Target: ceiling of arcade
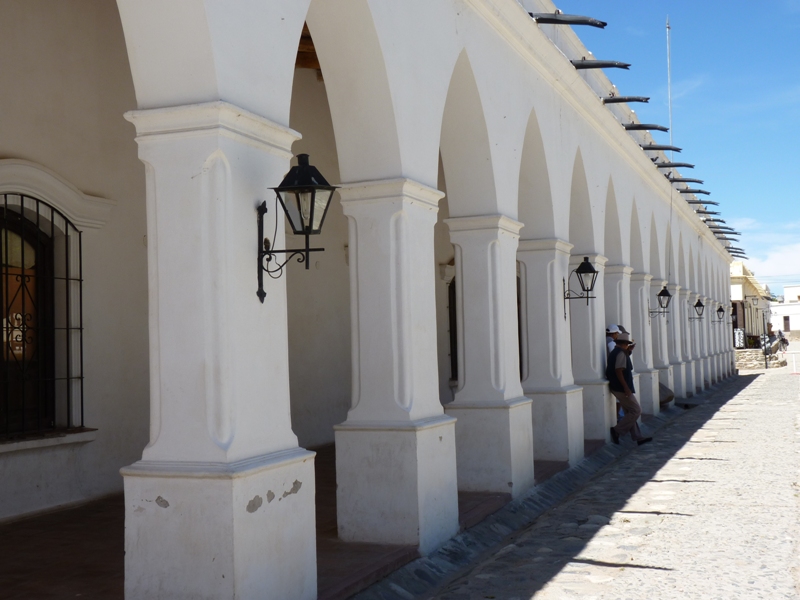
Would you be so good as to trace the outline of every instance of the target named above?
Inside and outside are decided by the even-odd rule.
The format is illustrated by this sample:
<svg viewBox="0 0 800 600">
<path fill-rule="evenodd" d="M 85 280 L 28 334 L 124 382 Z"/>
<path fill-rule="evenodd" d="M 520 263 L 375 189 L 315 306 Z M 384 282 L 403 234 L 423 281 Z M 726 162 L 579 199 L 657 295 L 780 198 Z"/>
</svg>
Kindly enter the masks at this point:
<svg viewBox="0 0 800 600">
<path fill-rule="evenodd" d="M 321 69 L 320 64 L 313 41 L 307 23 L 304 23 L 303 29 L 299 43 L 295 67 L 302 69 L 313 69 L 318 71 L 318 74 L 321 78 Z"/>
</svg>

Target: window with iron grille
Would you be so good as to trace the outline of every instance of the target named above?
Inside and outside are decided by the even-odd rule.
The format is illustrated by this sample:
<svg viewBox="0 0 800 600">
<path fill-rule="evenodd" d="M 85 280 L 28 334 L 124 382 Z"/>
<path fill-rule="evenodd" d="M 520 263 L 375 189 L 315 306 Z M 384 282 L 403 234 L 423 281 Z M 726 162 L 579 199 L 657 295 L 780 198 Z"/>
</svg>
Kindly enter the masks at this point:
<svg viewBox="0 0 800 600">
<path fill-rule="evenodd" d="M 2 310 L 2 364 L 0 368 L 0 439 L 12 439 L 83 427 L 82 269 L 81 250 L 81 232 L 59 211 L 43 201 L 23 194 L 0 194 L 0 306 Z"/>
</svg>

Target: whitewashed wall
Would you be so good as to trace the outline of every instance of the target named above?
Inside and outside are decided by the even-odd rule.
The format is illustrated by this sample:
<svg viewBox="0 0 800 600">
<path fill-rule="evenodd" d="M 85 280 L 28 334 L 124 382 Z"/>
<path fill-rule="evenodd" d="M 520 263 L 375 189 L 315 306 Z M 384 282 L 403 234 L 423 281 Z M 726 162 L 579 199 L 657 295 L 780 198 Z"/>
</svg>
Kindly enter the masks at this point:
<svg viewBox="0 0 800 600">
<path fill-rule="evenodd" d="M 129 64 L 116 4 L 91 0 L 52 2 L 45 0 L 7 0 L 0 7 L 0 115 L 0 157 L 23 159 L 46 167 L 84 192 L 117 202 L 109 222 L 100 229 L 88 229 L 83 234 L 84 316 L 85 425 L 98 430 L 89 442 L 7 452 L 16 445 L 0 443 L 0 520 L 122 490 L 119 468 L 137 459 L 147 441 L 149 417 L 148 400 L 147 282 L 145 237 L 144 168 L 138 160 L 133 128 L 121 115 L 136 106 Z"/>
</svg>

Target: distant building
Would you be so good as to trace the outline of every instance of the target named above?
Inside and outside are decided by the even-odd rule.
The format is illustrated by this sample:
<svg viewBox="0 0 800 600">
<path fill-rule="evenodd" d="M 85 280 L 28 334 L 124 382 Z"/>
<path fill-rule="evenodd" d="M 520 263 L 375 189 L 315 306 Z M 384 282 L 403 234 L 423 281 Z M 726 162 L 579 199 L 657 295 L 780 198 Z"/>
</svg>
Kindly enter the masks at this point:
<svg viewBox="0 0 800 600">
<path fill-rule="evenodd" d="M 738 349 L 760 347 L 759 337 L 767 330 L 768 316 L 771 295 L 768 286 L 762 285 L 751 271 L 740 261 L 735 261 L 730 264 L 732 316 L 732 324 L 734 340 L 734 347 Z"/>
<path fill-rule="evenodd" d="M 800 338 L 800 284 L 793 284 L 784 287 L 784 293 L 783 297 L 779 297 L 777 302 L 771 302 L 769 306 L 770 310 L 769 320 L 773 331 L 782 331 L 789 337 L 796 337 Z"/>
</svg>

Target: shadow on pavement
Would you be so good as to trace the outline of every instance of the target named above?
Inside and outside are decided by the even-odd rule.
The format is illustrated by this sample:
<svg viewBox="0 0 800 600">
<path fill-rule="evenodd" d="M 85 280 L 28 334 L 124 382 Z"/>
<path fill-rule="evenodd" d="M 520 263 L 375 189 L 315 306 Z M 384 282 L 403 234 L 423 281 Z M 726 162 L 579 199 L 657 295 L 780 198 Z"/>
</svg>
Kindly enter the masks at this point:
<svg viewBox="0 0 800 600">
<path fill-rule="evenodd" d="M 674 515 L 692 518 L 696 515 L 668 512 L 623 510 L 627 502 L 641 487 L 650 482 L 716 483 L 708 480 L 654 479 L 657 472 L 682 449 L 693 442 L 690 438 L 710 420 L 730 400 L 749 386 L 759 374 L 741 376 L 724 383 L 706 396 L 706 401 L 691 408 L 656 431 L 653 443 L 638 448 L 634 447 L 599 472 L 583 487 L 538 517 L 530 526 L 511 534 L 500 544 L 493 547 L 480 559 L 436 588 L 431 588 L 415 597 L 451 600 L 473 597 L 463 585 L 476 576 L 478 581 L 510 573 L 520 581 L 514 595 L 526 594 L 529 598 L 572 562 L 610 568 L 640 568 L 662 570 L 671 570 L 657 565 L 645 565 L 606 563 L 578 557 L 599 528 L 582 530 L 580 525 L 592 517 L 611 517 L 614 513 L 629 514 Z M 726 460 L 713 457 L 676 457 L 682 460 Z M 562 529 L 570 520 L 578 524 L 576 529 Z M 709 440 L 703 443 L 723 443 L 725 440 Z M 508 556 L 512 550 L 515 554 L 511 563 Z M 387 600 L 395 597 L 381 594 Z M 531 569 L 531 563 L 536 563 L 536 569 Z"/>
</svg>

